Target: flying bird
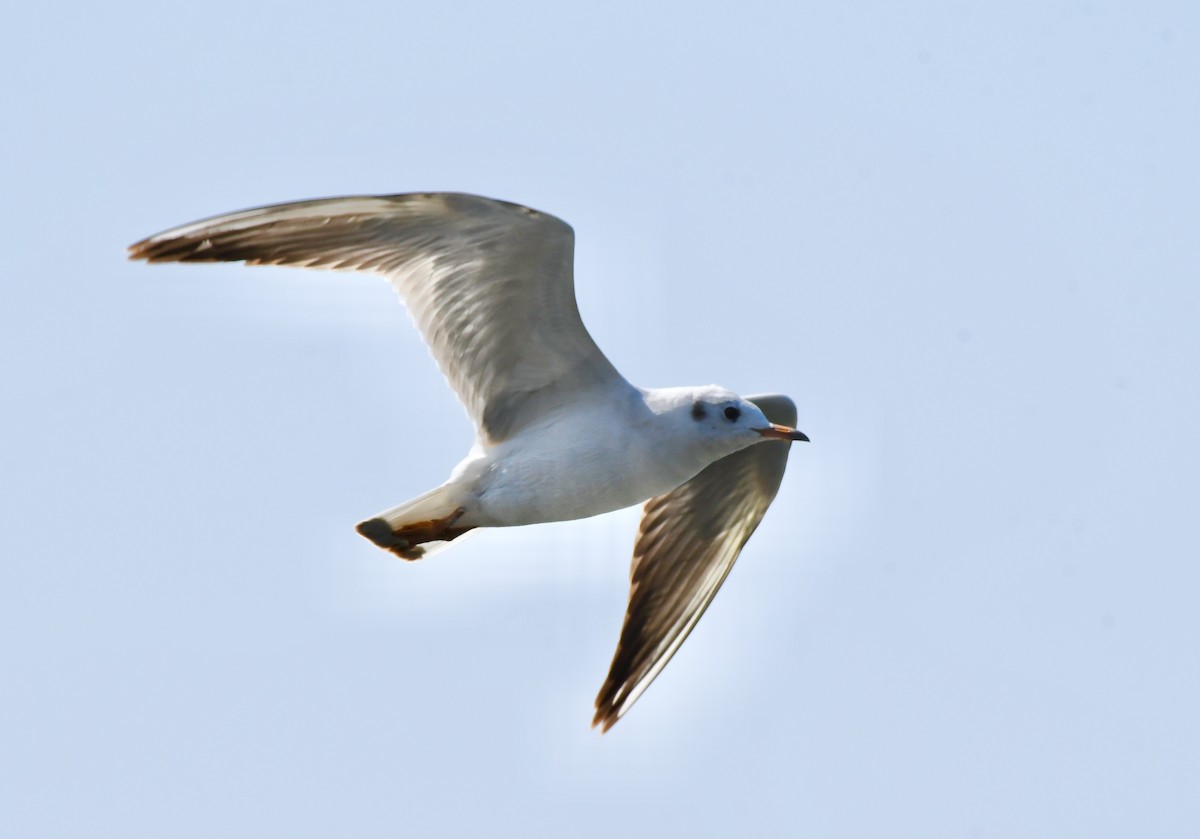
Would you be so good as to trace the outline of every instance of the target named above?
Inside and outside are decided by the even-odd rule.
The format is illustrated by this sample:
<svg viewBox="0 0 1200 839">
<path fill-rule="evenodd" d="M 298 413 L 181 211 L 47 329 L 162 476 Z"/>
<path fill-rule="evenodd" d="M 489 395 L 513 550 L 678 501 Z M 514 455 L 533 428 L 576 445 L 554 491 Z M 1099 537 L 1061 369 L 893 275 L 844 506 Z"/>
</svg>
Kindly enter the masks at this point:
<svg viewBox="0 0 1200 839">
<path fill-rule="evenodd" d="M 809 439 L 796 429 L 796 405 L 783 395 L 742 397 L 719 386 L 638 388 L 621 376 L 596 345 L 580 318 L 574 294 L 572 227 L 553 216 L 516 204 L 457 192 L 333 198 L 278 204 L 214 217 L 171 229 L 130 246 L 130 259 L 152 262 L 242 262 L 376 273 L 392 283 L 478 430 L 473 447 L 441 486 L 357 524 L 358 533 L 404 560 L 417 560 L 475 528 L 515 526 L 583 518 L 646 502 L 634 550 L 629 601 L 617 649 L 595 705 L 593 724 L 605 732 L 626 713 L 675 653 L 712 600 L 780 487 L 791 442 Z"/>
</svg>

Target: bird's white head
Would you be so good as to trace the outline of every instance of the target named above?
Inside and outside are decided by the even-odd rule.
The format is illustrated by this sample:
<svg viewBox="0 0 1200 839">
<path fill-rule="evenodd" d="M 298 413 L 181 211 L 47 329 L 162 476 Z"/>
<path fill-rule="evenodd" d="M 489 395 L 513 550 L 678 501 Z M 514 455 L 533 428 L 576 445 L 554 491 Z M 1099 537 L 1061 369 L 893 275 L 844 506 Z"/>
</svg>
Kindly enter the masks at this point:
<svg viewBox="0 0 1200 839">
<path fill-rule="evenodd" d="M 689 448 L 710 462 L 766 440 L 807 441 L 807 436 L 792 428 L 772 423 L 754 403 L 718 386 L 711 386 L 658 389 L 647 393 L 647 402 L 664 423 L 668 424 L 676 438 L 689 441 Z"/>
</svg>

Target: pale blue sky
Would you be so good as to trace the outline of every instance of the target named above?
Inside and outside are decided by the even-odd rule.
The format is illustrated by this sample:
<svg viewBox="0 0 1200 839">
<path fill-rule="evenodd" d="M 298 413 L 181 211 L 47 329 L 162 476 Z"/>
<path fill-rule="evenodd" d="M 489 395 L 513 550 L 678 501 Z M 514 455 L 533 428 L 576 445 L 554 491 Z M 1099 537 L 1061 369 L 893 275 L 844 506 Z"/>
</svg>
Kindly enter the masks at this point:
<svg viewBox="0 0 1200 839">
<path fill-rule="evenodd" d="M 1200 536 L 1200 154 L 1200 10 L 1186 2 L 683 4 L 300 4 L 217 1 L 204 4 L 20 5 L 0 17 L 5 304 L 0 308 L 0 672 L 0 834 L 17 837 L 469 836 L 1162 837 L 1200 834 Z M 355 521 L 439 483 L 468 446 L 471 428 L 388 287 L 372 278 L 299 271 L 126 263 L 124 246 L 164 227 L 251 205 L 330 194 L 466 190 L 534 205 L 576 226 L 578 295 L 585 322 L 619 369 L 638 385 L 705 384 L 792 394 L 812 444 L 797 448 L 777 501 L 700 627 L 630 715 L 604 738 L 587 726 L 620 627 L 636 510 L 576 523 L 481 533 L 426 563 L 400 564 L 353 533 Z"/>
</svg>

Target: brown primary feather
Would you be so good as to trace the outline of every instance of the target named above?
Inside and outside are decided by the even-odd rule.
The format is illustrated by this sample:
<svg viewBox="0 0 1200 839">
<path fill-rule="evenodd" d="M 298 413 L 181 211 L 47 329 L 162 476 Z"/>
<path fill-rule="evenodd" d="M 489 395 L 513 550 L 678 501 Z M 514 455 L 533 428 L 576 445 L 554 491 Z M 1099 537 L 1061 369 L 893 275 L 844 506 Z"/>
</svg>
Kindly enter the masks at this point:
<svg viewBox="0 0 1200 839">
<path fill-rule="evenodd" d="M 620 638 L 607 678 L 596 697 L 593 724 L 606 732 L 626 712 L 677 651 L 716 594 L 745 543 L 754 532 L 779 488 L 790 445 L 768 440 L 716 461 L 685 484 L 646 503 L 634 552 L 629 602 Z M 795 425 L 795 405 L 785 397 L 751 397 L 772 422 Z"/>
</svg>

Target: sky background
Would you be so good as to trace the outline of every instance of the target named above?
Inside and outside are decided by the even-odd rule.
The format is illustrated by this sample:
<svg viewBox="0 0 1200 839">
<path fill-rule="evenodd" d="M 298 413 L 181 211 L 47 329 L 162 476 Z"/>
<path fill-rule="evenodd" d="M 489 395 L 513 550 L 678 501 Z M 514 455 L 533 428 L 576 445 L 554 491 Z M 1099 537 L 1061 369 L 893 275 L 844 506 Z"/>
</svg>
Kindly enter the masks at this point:
<svg viewBox="0 0 1200 839">
<path fill-rule="evenodd" d="M 514 836 L 1178 837 L 1200 835 L 1200 253 L 1200 7 L 1188 2 L 661 4 L 212 3 L 10 4 L 0 16 L 4 273 L 0 345 L 0 834 L 13 837 Z M 480 533 L 426 563 L 402 564 L 354 534 L 356 521 L 438 484 L 468 448 L 472 428 L 386 284 L 372 277 L 238 266 L 148 266 L 125 261 L 125 245 L 174 224 L 259 204 L 329 195 L 459 189 L 525 203 L 564 218 L 577 229 L 577 292 L 584 321 L 617 367 L 637 385 L 707 384 L 792 394 L 811 444 L 797 446 L 777 500 L 697 631 L 631 713 L 604 737 L 588 724 L 622 621 L 636 509 L 581 522 Z"/>
</svg>

